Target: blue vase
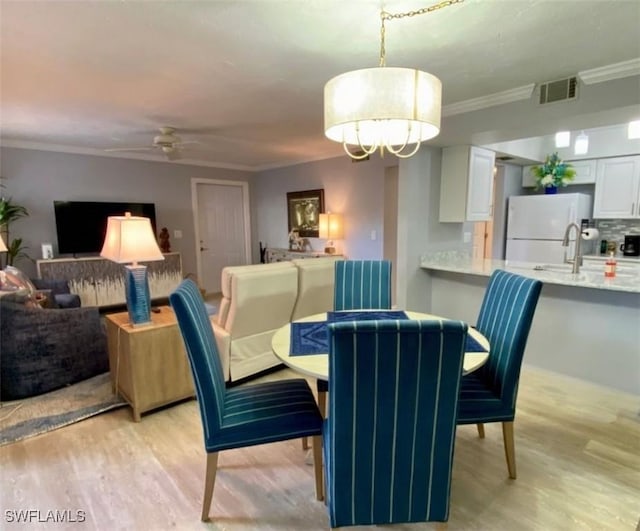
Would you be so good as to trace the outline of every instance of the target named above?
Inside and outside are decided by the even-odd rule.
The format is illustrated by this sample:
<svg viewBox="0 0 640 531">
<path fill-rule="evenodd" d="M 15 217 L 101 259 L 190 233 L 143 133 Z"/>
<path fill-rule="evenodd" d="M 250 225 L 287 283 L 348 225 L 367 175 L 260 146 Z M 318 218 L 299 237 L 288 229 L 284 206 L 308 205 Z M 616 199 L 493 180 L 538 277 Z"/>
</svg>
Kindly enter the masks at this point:
<svg viewBox="0 0 640 531">
<path fill-rule="evenodd" d="M 557 192 L 557 187 L 555 186 L 544 187 L 545 194 L 556 194 Z"/>
</svg>

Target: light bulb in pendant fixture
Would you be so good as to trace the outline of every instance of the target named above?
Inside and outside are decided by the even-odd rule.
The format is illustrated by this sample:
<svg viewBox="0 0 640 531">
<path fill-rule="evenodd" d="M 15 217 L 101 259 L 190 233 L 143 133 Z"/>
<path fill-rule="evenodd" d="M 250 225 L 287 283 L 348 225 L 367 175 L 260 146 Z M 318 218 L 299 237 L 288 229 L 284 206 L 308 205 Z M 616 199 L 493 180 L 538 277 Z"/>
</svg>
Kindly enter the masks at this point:
<svg viewBox="0 0 640 531">
<path fill-rule="evenodd" d="M 558 131 L 555 136 L 555 148 L 564 148 L 570 146 L 571 135 L 570 131 Z"/>
<path fill-rule="evenodd" d="M 587 154 L 588 150 L 589 140 L 587 135 L 586 135 L 583 130 L 579 136 L 576 139 L 574 147 L 574 154 L 578 155 L 582 155 Z"/>
</svg>

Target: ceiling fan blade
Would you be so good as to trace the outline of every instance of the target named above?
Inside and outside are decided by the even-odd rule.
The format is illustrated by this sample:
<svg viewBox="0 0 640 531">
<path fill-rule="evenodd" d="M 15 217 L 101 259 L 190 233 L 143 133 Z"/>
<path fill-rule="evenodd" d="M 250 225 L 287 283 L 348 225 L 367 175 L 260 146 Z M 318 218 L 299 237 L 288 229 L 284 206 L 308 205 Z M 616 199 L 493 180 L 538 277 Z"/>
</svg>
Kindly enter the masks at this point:
<svg viewBox="0 0 640 531">
<path fill-rule="evenodd" d="M 105 152 L 120 152 L 133 151 L 152 150 L 156 148 L 152 147 L 132 147 L 130 148 L 118 148 L 104 149 Z"/>
</svg>

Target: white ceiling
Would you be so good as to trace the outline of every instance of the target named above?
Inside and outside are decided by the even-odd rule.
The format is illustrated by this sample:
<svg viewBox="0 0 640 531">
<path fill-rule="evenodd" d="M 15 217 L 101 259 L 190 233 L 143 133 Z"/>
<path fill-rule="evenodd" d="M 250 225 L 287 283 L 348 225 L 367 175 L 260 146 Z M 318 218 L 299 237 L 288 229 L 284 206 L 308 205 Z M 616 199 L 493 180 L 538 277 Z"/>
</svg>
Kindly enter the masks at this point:
<svg viewBox="0 0 640 531">
<path fill-rule="evenodd" d="M 323 86 L 328 79 L 347 70 L 378 66 L 381 0 L 105 1 L 2 1 L 0 5 L 1 87 L 0 139 L 4 145 L 104 154 L 103 149 L 150 145 L 160 125 L 174 126 L 183 140 L 199 142 L 185 147 L 183 162 L 249 169 L 260 169 L 341 155 L 343 149 L 323 136 Z M 443 103 L 447 105 L 640 57 L 640 0 L 467 0 L 430 14 L 388 21 L 386 35 L 387 65 L 415 67 L 436 74 L 443 82 Z M 384 7 L 391 12 L 404 12 L 432 5 L 420 0 L 387 0 Z M 159 151 L 110 154 L 122 157 L 164 159 Z M 440 145 L 447 140 L 439 137 L 430 143 Z"/>
</svg>

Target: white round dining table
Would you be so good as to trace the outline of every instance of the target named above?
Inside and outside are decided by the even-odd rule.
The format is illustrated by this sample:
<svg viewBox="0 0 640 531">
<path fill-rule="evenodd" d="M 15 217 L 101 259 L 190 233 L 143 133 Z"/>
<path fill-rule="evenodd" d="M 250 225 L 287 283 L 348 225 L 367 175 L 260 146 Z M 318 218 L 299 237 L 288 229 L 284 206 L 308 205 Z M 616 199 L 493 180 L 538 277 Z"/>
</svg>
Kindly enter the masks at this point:
<svg viewBox="0 0 640 531">
<path fill-rule="evenodd" d="M 321 380 L 328 380 L 328 353 L 297 355 L 290 355 L 291 333 L 291 324 L 289 323 L 277 330 L 272 339 L 272 349 L 275 355 L 286 365 L 297 372 Z M 483 352 L 466 352 L 463 363 L 463 374 L 467 374 L 481 367 L 488 360 L 490 347 L 489 342 L 484 335 L 470 326 L 467 333 L 487 351 Z M 435 315 L 405 310 L 404 312 L 409 319 L 420 320 L 446 320 L 445 318 Z M 300 319 L 294 322 L 319 322 L 327 320 L 327 313 L 320 313 Z M 360 312 L 367 310 L 356 310 Z"/>
</svg>

